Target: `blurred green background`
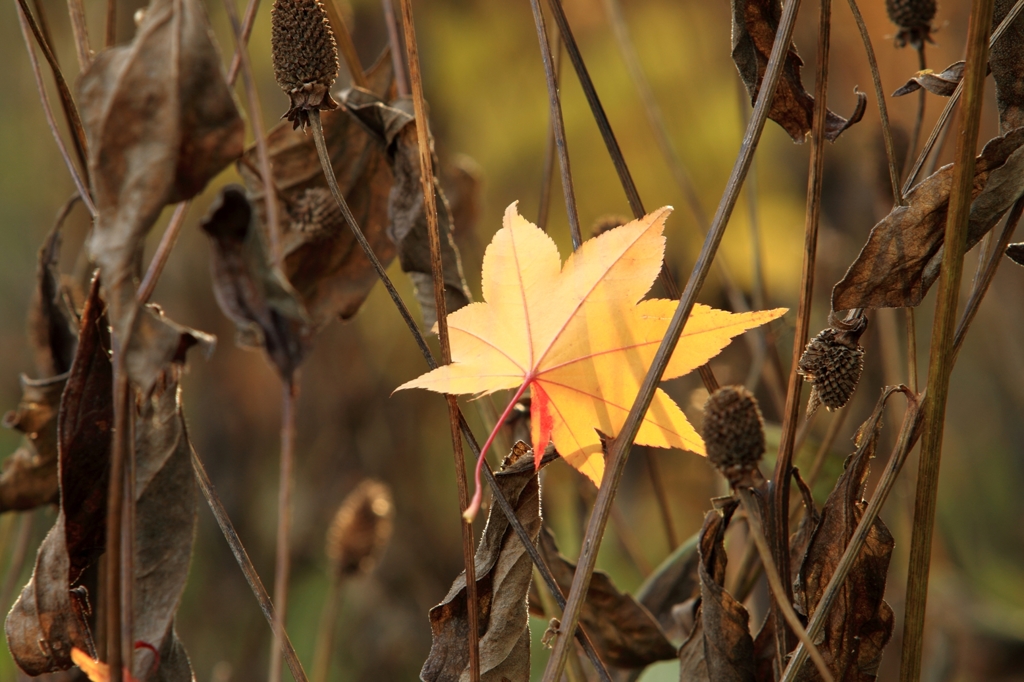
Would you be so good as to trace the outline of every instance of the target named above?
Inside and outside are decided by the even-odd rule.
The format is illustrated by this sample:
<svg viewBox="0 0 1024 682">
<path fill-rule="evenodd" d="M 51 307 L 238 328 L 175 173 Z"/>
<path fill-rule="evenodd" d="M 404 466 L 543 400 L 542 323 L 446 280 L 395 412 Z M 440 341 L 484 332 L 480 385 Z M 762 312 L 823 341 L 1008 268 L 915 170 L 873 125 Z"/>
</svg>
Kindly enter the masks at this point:
<svg viewBox="0 0 1024 682">
<path fill-rule="evenodd" d="M 326 328 L 304 366 L 299 406 L 289 633 L 308 667 L 327 583 L 324 532 L 341 498 L 366 476 L 377 477 L 392 486 L 397 513 L 393 540 L 376 572 L 346 585 L 331 676 L 335 680 L 415 680 L 431 644 L 426 612 L 444 596 L 461 567 L 459 516 L 444 401 L 434 394 L 390 391 L 425 368 L 389 301 L 378 286 L 355 319 Z M 941 487 L 926 652 L 929 680 L 1024 679 L 1024 419 L 1023 271 L 1008 262 L 998 274 L 953 374 Z M 531 220 L 537 213 L 548 124 L 547 94 L 528 1 L 436 0 L 414 3 L 432 124 L 442 162 L 464 153 L 476 162 L 483 182 L 478 224 L 459 233 L 465 272 L 477 296 L 481 254 L 511 201 Z M 226 170 L 196 202 L 154 297 L 176 321 L 218 335 L 217 351 L 208 361 L 193 357 L 183 396 L 194 442 L 263 580 L 272 584 L 281 386 L 264 356 L 235 347 L 233 326 L 220 314 L 211 292 L 208 242 L 195 226 L 218 188 L 238 176 Z M 725 1 L 622 0 L 626 21 L 677 150 L 692 176 L 706 212 L 713 212 L 738 149 L 748 105 L 730 58 L 730 9 Z M 12 2 L 0 6 L 0 393 L 4 409 L 18 405 L 18 373 L 33 371 L 25 327 L 38 247 L 73 187 L 44 120 Z M 853 109 L 855 85 L 870 94 L 866 118 L 827 148 L 814 329 L 826 326 L 828 292 L 854 258 L 871 227 L 891 206 L 876 103 L 862 46 L 846 2 L 835 2 L 829 107 L 846 116 Z M 719 254 L 749 299 L 754 292 L 756 259 L 764 267 L 766 307 L 794 306 L 800 268 L 808 145 L 796 145 L 770 121 L 755 160 L 755 194 L 744 193 Z M 176 623 L 200 682 L 262 679 L 266 674 L 270 631 L 207 509 L 202 504 L 189 584 Z M 647 209 L 674 204 L 668 227 L 668 262 L 679 280 L 685 280 L 703 237 L 658 148 L 612 34 L 602 0 L 565 0 L 565 8 Z M 622 589 L 634 590 L 669 551 L 642 456 L 630 461 L 617 505 L 626 523 L 609 531 L 598 561 Z M 628 204 L 569 63 L 563 65 L 563 106 L 579 208 L 584 228 L 605 214 L 628 214 Z M 849 438 L 869 413 L 883 384 L 907 381 L 902 312 L 874 314 L 866 337 L 867 369 L 816 490 L 822 500 L 852 449 Z M 681 538 L 694 533 L 724 484 L 704 461 L 688 452 L 657 451 L 658 460 Z M 565 554 L 576 556 L 586 515 L 585 479 L 558 462 L 544 474 L 544 510 Z M 896 634 L 884 658 L 881 679 L 895 679 L 916 458 L 912 457 L 883 517 L 897 538 L 887 597 L 897 612 Z M 892 92 L 919 68 L 914 50 L 896 50 L 882 0 L 864 0 L 862 8 L 876 48 L 885 92 Z M 263 0 L 250 49 L 268 127 L 287 108 L 270 66 L 268 0 Z M 962 56 L 969 2 L 941 2 L 927 62 L 939 70 Z M 386 42 L 382 11 L 373 0 L 352 1 L 352 27 L 363 64 L 372 63 Z M 64 3 L 43 0 L 69 82 L 78 75 Z M 711 365 L 722 383 L 744 382 L 755 356 L 739 339 Z M 805 61 L 805 84 L 812 86 L 818 4 L 805 2 L 795 39 Z M 667 386 L 696 424 L 706 394 L 697 377 L 685 377 Z M 72 270 L 88 224 L 77 209 L 65 230 L 62 267 Z M 571 247 L 556 173 L 549 230 L 565 255 Z M 889 112 L 904 142 L 913 124 L 917 98 L 889 99 Z M 32 545 L 18 588 L 30 574 L 34 548 L 53 522 L 53 509 L 33 512 Z M 918 355 L 923 376 L 934 296 L 917 311 Z M 820 414 L 797 460 L 807 465 L 834 415 Z M 224 55 L 233 46 L 221 3 L 208 2 L 208 10 Z M 119 3 L 119 41 L 129 41 L 139 0 Z M 784 365 L 789 366 L 793 313 L 774 327 Z M 700 296 L 707 303 L 728 307 L 720 276 L 714 273 Z M 93 42 L 101 35 L 105 2 L 86 0 Z M 981 140 L 997 134 L 991 82 Z M 677 665 L 653 666 L 643 680 L 675 680 Z M 0 647 L 0 680 L 18 679 L 6 648 Z M 779 421 L 770 393 L 762 383 L 758 391 L 768 421 Z M 0 538 L 12 538 L 20 521 L 10 514 L 0 520 Z M 14 452 L 19 434 L 0 430 L 0 453 Z M 925 130 L 929 130 L 943 103 L 929 96 Z M 534 670 L 540 671 L 548 653 L 535 641 Z M 891 443 L 901 411 L 893 409 L 885 438 Z M 469 406 L 478 437 L 486 433 L 475 407 Z M 761 233 L 759 253 L 751 234 L 751 215 Z M 12 543 L 7 541 L 0 565 L 5 577 Z M 391 269 L 408 297 L 412 291 L 396 266 Z M 977 258 L 971 253 L 964 273 L 967 287 Z M 547 623 L 531 620 L 536 641 Z"/>
</svg>

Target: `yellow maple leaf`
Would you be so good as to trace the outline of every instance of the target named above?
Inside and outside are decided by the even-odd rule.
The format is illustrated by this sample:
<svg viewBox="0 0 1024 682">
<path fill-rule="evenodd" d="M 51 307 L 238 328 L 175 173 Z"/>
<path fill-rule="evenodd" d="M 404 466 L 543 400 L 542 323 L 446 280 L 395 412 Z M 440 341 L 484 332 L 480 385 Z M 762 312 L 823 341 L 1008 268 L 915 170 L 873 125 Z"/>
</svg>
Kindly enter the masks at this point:
<svg viewBox="0 0 1024 682">
<path fill-rule="evenodd" d="M 599 486 L 603 474 L 604 460 L 600 435 L 618 435 L 679 302 L 661 299 L 641 301 L 660 272 L 665 248 L 664 223 L 671 210 L 668 206 L 585 242 L 563 265 L 554 242 L 544 232 L 518 214 L 515 203 L 507 208 L 502 225 L 485 252 L 482 273 L 483 302 L 473 303 L 447 316 L 453 361 L 404 384 L 397 389 L 422 388 L 442 393 L 486 395 L 502 389 L 518 389 L 498 422 L 499 427 L 527 388 L 531 389 L 531 430 L 538 464 L 550 438 L 563 458 Z M 714 357 L 738 334 L 784 315 L 786 308 L 736 314 L 696 304 L 662 378 L 682 377 Z M 704 455 L 703 441 L 675 402 L 658 388 L 634 442 L 642 445 L 679 448 Z M 468 519 L 477 510 L 479 495 L 479 462 L 476 495 L 466 514 Z M 497 431 L 497 426 L 482 449 L 485 454 Z"/>
</svg>

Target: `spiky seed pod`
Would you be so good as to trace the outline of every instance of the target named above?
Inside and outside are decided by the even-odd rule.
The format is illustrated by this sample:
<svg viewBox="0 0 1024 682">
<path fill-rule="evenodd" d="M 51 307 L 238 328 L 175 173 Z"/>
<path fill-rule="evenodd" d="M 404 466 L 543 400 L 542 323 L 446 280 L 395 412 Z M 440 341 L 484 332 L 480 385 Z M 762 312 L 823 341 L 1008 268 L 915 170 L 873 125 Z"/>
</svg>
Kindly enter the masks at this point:
<svg viewBox="0 0 1024 682">
<path fill-rule="evenodd" d="M 798 372 L 813 385 L 806 414 L 811 415 L 822 403 L 830 411 L 841 408 L 848 402 L 856 388 L 863 371 L 863 349 L 858 342 L 866 327 L 867 319 L 861 316 L 850 323 L 833 321 L 832 325 L 824 329 L 808 343 L 798 365 Z"/>
<path fill-rule="evenodd" d="M 272 29 L 272 56 L 276 80 L 291 100 L 291 105 L 284 117 L 293 122 L 293 128 L 306 127 L 309 123 L 309 110 L 334 110 L 339 106 L 331 97 L 329 90 L 339 74 L 338 54 L 334 36 L 321 0 L 275 0 L 271 13 Z"/>
<path fill-rule="evenodd" d="M 591 228 L 591 234 L 594 236 L 599 236 L 610 230 L 617 228 L 630 222 L 630 219 L 619 215 L 610 214 L 601 216 L 595 221 Z"/>
<path fill-rule="evenodd" d="M 752 476 L 765 451 L 765 441 L 763 420 L 756 398 L 743 386 L 725 386 L 715 391 L 707 400 L 704 409 L 702 432 L 708 459 L 734 486 L 742 485 L 753 486 Z"/>
<path fill-rule="evenodd" d="M 335 234 L 344 228 L 344 219 L 338 204 L 328 189 L 320 187 L 313 187 L 305 190 L 288 210 L 291 221 L 291 227 L 294 231 L 310 234 Z"/>
<path fill-rule="evenodd" d="M 886 8 L 890 20 L 900 29 L 896 37 L 896 42 L 899 47 L 903 47 L 909 44 L 916 49 L 920 48 L 926 40 L 930 42 L 931 22 L 936 12 L 936 0 L 886 0 Z"/>
<path fill-rule="evenodd" d="M 366 478 L 345 499 L 336 513 L 328 530 L 325 549 L 334 576 L 339 579 L 369 573 L 375 566 L 391 536 L 394 507 L 390 490 L 384 483 Z"/>
</svg>

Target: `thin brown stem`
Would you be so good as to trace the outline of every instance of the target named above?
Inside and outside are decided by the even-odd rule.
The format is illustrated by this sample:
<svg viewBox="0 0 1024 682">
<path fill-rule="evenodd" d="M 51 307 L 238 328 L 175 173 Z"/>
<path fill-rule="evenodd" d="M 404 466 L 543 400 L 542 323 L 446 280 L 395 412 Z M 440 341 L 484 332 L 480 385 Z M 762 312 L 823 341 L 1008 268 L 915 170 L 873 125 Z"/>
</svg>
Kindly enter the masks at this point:
<svg viewBox="0 0 1024 682">
<path fill-rule="evenodd" d="M 427 224 L 439 341 L 443 364 L 451 364 L 451 349 L 447 317 L 444 273 L 441 255 L 440 229 L 437 214 L 435 182 L 430 144 L 431 140 L 425 102 L 415 26 L 410 0 L 401 0 L 401 10 L 416 124 L 422 190 Z M 469 674 L 471 682 L 480 682 L 479 638 L 479 604 L 477 592 L 473 530 L 471 523 L 460 524 L 466 577 L 468 624 Z M 455 395 L 446 395 L 455 466 L 456 481 L 459 496 L 460 512 L 466 510 L 469 504 L 464 453 L 458 418 L 459 408 Z"/>
<path fill-rule="evenodd" d="M 237 29 L 235 30 L 236 36 L 236 49 L 231 62 L 228 72 L 228 82 L 233 85 L 239 75 L 242 64 L 243 54 L 243 50 L 247 50 L 247 45 L 251 35 L 258 10 L 260 4 L 260 0 L 249 0 L 247 4 L 243 17 L 241 32 L 239 39 Z M 236 19 L 232 21 L 236 24 Z"/>
<path fill-rule="evenodd" d="M 619 434 L 611 443 L 605 472 L 594 509 L 589 519 L 577 568 L 564 609 L 561 629 L 571 633 L 576 629 L 610 511 L 631 447 L 658 385 L 694 305 L 698 294 L 709 272 L 733 210 L 765 123 L 781 75 L 784 58 L 792 38 L 799 0 L 786 0 L 765 74 L 742 145 L 700 254 L 681 297 L 680 301 Z M 569 650 L 566 638 L 559 638 L 554 647 L 543 677 L 543 682 L 555 682 L 560 679 Z"/>
<path fill-rule="evenodd" d="M 91 48 L 83 0 L 68 0 L 69 16 L 79 65 L 80 73 L 85 73 L 91 64 L 93 57 L 93 52 Z"/>
<path fill-rule="evenodd" d="M 833 682 L 834 679 L 821 654 L 809 637 L 792 606 L 790 597 L 781 577 L 772 555 L 772 551 L 762 529 L 759 510 L 759 506 L 748 488 L 738 487 L 734 490 L 746 512 L 750 534 L 759 553 L 770 590 L 786 621 L 801 643 L 807 649 L 821 676 L 827 682 Z"/>
<path fill-rule="evenodd" d="M 530 0 L 545 73 L 549 101 L 550 117 L 559 164 L 563 192 L 569 224 L 571 237 L 574 250 L 579 248 L 582 243 L 582 238 L 572 178 L 570 160 L 568 155 L 567 142 L 562 112 L 558 81 L 544 17 L 538 0 Z"/>
<path fill-rule="evenodd" d="M 899 180 L 899 173 L 886 102 L 876 58 L 867 28 L 858 6 L 855 0 L 848 0 L 849 5 L 857 24 L 858 28 L 867 56 L 871 73 L 880 115 L 884 143 L 886 149 L 890 178 L 895 205 L 900 206 L 905 204 L 904 198 L 905 188 L 901 191 Z"/>
<path fill-rule="evenodd" d="M 917 341 L 915 312 L 915 308 L 905 308 L 904 312 L 907 334 L 906 344 L 907 348 L 908 381 L 910 386 L 915 392 L 919 391 L 918 369 L 917 356 Z"/>
<path fill-rule="evenodd" d="M 351 78 L 352 84 L 365 89 L 369 87 L 369 83 L 364 72 L 343 13 L 338 6 L 338 0 L 327 0 L 324 4 L 341 54 Z"/>
<path fill-rule="evenodd" d="M 108 48 L 113 47 L 116 43 L 117 6 L 117 0 L 107 0 L 106 5 L 105 32 L 104 48 Z"/>
<path fill-rule="evenodd" d="M 903 168 L 904 174 L 908 173 L 916 155 L 924 120 L 927 100 L 927 90 L 920 88 L 918 95 L 918 103 L 913 130 Z M 919 64 L 919 71 L 924 71 L 926 68 L 926 44 L 923 40 L 916 48 Z"/>
<path fill-rule="evenodd" d="M 394 73 L 397 95 L 407 97 L 410 93 L 409 79 L 404 58 L 405 53 L 392 0 L 381 0 L 394 68 Z"/>
<path fill-rule="evenodd" d="M 46 120 L 64 162 L 71 176 L 80 197 L 94 219 L 98 217 L 98 212 L 88 190 L 88 178 L 80 175 L 78 169 L 72 161 L 62 138 L 58 130 L 43 80 L 41 70 L 37 60 L 29 33 L 34 26 L 27 8 L 24 4 L 24 0 L 20 0 L 17 5 L 20 27 L 27 51 Z M 37 34 L 37 42 L 42 40 L 41 36 Z"/>
<path fill-rule="evenodd" d="M 152 295 L 158 280 L 164 269 L 183 226 L 191 201 L 187 200 L 177 204 L 163 235 L 153 256 L 137 293 L 137 299 L 142 303 L 146 303 Z"/>
<path fill-rule="evenodd" d="M 19 514 L 18 528 L 13 550 L 8 563 L 2 589 L 0 589 L 0 612 L 7 613 L 16 588 L 19 583 L 26 560 L 28 556 L 35 511 L 26 511 Z"/>
<path fill-rule="evenodd" d="M 538 213 L 537 224 L 540 229 L 546 232 L 550 210 L 550 202 L 554 169 L 556 141 L 555 134 L 555 124 L 553 119 L 549 119 L 549 125 L 544 154 L 541 186 L 541 190 L 538 203 Z M 562 50 L 561 36 L 555 35 L 555 46 L 552 50 L 554 65 L 556 88 L 559 86 L 561 78 Z"/>
<path fill-rule="evenodd" d="M 809 334 L 814 285 L 817 243 L 820 222 L 828 80 L 829 74 L 831 0 L 821 0 L 812 133 L 812 143 L 806 202 L 805 236 L 800 291 L 787 394 L 786 411 L 783 416 L 781 439 L 770 491 L 772 498 L 774 556 L 782 576 L 787 604 L 793 597 L 789 572 L 789 496 L 792 461 L 797 428 L 800 418 L 800 398 L 803 381 L 797 370 Z M 779 613 L 773 608 L 775 620 L 779 662 L 792 648 L 785 628 L 778 617 Z M 778 598 L 771 603 L 785 609 Z"/>
<path fill-rule="evenodd" d="M 334 645 L 336 626 L 341 604 L 340 589 L 342 582 L 339 576 L 331 575 L 327 596 L 325 598 L 321 616 L 320 625 L 317 632 L 312 673 L 312 682 L 327 682 Z"/>
<path fill-rule="evenodd" d="M 277 608 L 276 617 L 278 621 L 275 633 L 285 631 L 287 612 L 290 569 L 290 538 L 294 459 L 296 405 L 299 389 L 299 374 L 297 370 L 291 377 L 282 379 L 282 422 L 280 430 L 281 445 L 277 513 L 277 531 L 274 587 L 274 602 Z M 268 679 L 271 682 L 280 682 L 283 645 L 281 638 L 275 634 L 273 646 L 271 650 Z"/>
<path fill-rule="evenodd" d="M 295 682 L 309 682 L 286 631 L 279 627 L 279 621 L 276 615 L 274 606 L 245 549 L 241 542 L 227 513 L 209 478 L 205 469 L 193 445 L 189 439 L 192 466 L 199 487 L 221 531 L 275 636 L 283 642 L 284 650 L 284 657 Z"/>
<path fill-rule="evenodd" d="M 122 552 L 123 548 L 122 521 L 125 503 L 124 495 L 125 464 L 127 444 L 130 387 L 125 370 L 124 354 L 127 338 L 114 345 L 114 427 L 110 460 L 110 474 L 107 507 L 105 552 L 107 557 L 105 582 L 106 590 L 106 621 L 107 643 L 106 662 L 109 666 L 111 682 L 122 682 L 123 661 L 130 660 L 130 653 L 123 652 L 122 623 Z M 131 329 L 133 314 L 126 328 Z"/>
<path fill-rule="evenodd" d="M 954 358 L 953 350 L 954 328 L 974 179 L 975 154 L 979 131 L 989 47 L 988 37 L 994 6 L 993 0 L 974 0 L 969 22 L 967 56 L 964 80 L 964 103 L 955 156 L 942 262 L 931 341 L 927 390 L 930 398 L 925 408 L 911 544 L 901 667 L 901 682 L 917 682 L 920 676 L 931 547 L 949 380 Z"/>
<path fill-rule="evenodd" d="M 679 544 L 677 533 L 672 515 L 668 497 L 660 471 L 655 452 L 650 448 L 645 448 L 645 458 L 652 485 L 666 535 L 670 554 Z"/>
</svg>

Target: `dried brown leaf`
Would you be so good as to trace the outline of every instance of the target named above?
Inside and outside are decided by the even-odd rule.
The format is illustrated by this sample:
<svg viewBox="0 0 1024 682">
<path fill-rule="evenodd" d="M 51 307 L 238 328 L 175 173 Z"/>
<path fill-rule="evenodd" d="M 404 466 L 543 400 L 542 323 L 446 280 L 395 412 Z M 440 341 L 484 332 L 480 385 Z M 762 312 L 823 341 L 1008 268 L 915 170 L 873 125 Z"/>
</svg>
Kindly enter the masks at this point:
<svg viewBox="0 0 1024 682">
<path fill-rule="evenodd" d="M 1009 244 L 1006 249 L 1006 255 L 1013 261 L 1019 265 L 1024 266 L 1024 243 L 1017 243 L 1013 244 Z"/>
<path fill-rule="evenodd" d="M 401 268 L 411 277 L 426 327 L 432 327 L 436 320 L 436 315 L 427 223 L 423 199 L 417 134 L 411 99 L 403 98 L 387 103 L 365 90 L 353 87 L 342 94 L 342 103 L 385 147 L 394 177 L 388 200 L 389 235 L 397 247 Z M 436 177 L 434 183 L 447 309 L 451 312 L 468 304 L 471 299 L 462 270 L 461 260 L 452 235 L 454 227 L 451 209 Z M 435 156 L 433 167 L 440 167 Z"/>
<path fill-rule="evenodd" d="M 715 510 L 707 512 L 699 540 L 699 572 L 701 587 L 701 603 L 695 628 L 679 650 L 681 665 L 680 681 L 752 682 L 756 680 L 754 660 L 754 643 L 749 630 L 749 616 L 745 608 L 724 589 L 727 558 L 723 541 L 725 530 L 738 503 L 730 502 L 720 511 Z"/>
<path fill-rule="evenodd" d="M 74 357 L 77 341 L 76 320 L 63 295 L 57 263 L 60 251 L 60 219 L 39 250 L 37 270 L 37 285 L 31 304 L 28 323 L 30 340 L 34 351 L 36 367 L 41 377 L 51 377 L 65 373 L 69 370 Z"/>
<path fill-rule="evenodd" d="M 594 572 L 580 616 L 580 623 L 590 638 L 601 660 L 609 665 L 625 669 L 643 668 L 657 661 L 670 660 L 676 656 L 676 649 L 669 642 L 661 627 L 648 610 L 628 594 L 618 590 L 608 575 L 600 570 Z M 577 566 L 560 554 L 552 534 L 545 527 L 542 531 L 539 545 L 546 564 L 564 594 L 568 593 Z"/>
<path fill-rule="evenodd" d="M 341 217 L 328 190 L 312 136 L 293 129 L 286 121 L 268 131 L 267 145 L 279 200 L 281 224 L 287 227 L 281 239 L 285 255 L 283 269 L 284 275 L 298 296 L 314 328 L 318 328 L 337 317 L 345 319 L 354 316 L 377 280 L 377 275 Z M 349 113 L 338 110 L 320 112 L 325 140 L 340 189 L 379 260 L 386 266 L 394 259 L 395 249 L 386 233 L 388 222 L 387 203 L 393 176 L 384 149 Z M 263 180 L 256 170 L 259 166 L 255 147 L 249 147 L 238 165 L 262 224 L 266 223 Z M 372 90 L 385 96 L 392 82 L 391 62 L 386 51 L 367 74 Z M 308 206 L 311 199 L 325 207 L 324 218 L 311 221 Z"/>
<path fill-rule="evenodd" d="M 948 164 L 917 185 L 906 197 L 908 205 L 898 206 L 871 230 L 867 242 L 845 276 L 833 289 L 832 304 L 835 311 L 858 308 L 909 307 L 918 305 L 938 276 L 942 258 L 953 166 Z M 1002 136 L 990 140 L 977 158 L 968 231 L 967 248 L 975 246 L 1024 192 L 1024 128 L 1018 128 Z"/>
<path fill-rule="evenodd" d="M 528 624 L 527 598 L 532 574 L 532 562 L 516 533 L 512 531 L 504 514 L 496 508 L 491 509 L 475 558 L 480 632 L 479 646 L 481 679 L 486 682 L 527 682 L 530 672 L 530 634 Z M 444 600 L 428 612 L 433 640 L 430 652 L 419 676 L 425 682 L 457 682 L 468 679 L 468 614 L 465 575 L 464 571 L 455 581 Z M 541 528 L 539 485 L 531 450 L 519 440 L 495 477 L 500 491 L 508 500 L 525 529 L 534 540 Z"/>
<path fill-rule="evenodd" d="M 184 363 L 186 353 L 192 346 L 199 346 L 207 358 L 211 355 L 217 340 L 211 335 L 177 324 L 165 316 L 161 308 L 155 304 L 148 304 L 140 309 L 135 318 L 132 333 L 125 352 L 127 375 L 143 394 L 149 394 L 159 377 L 173 365 Z"/>
<path fill-rule="evenodd" d="M 732 0 L 732 57 L 752 102 L 756 99 L 766 68 L 780 20 L 782 4 L 780 0 Z M 781 76 L 768 116 L 782 126 L 795 142 L 802 143 L 811 130 L 814 102 L 814 98 L 804 89 L 800 74 L 803 63 L 794 45 L 790 44 Z M 857 105 L 850 118 L 846 119 L 829 110 L 826 115 L 825 138 L 834 142 L 841 133 L 861 119 L 865 110 L 867 99 L 865 94 L 856 91 Z"/>
<path fill-rule="evenodd" d="M 961 60 L 953 64 L 940 73 L 936 73 L 929 69 L 919 71 L 902 86 L 892 93 L 892 97 L 900 97 L 914 92 L 923 88 L 928 92 L 939 96 L 948 97 L 952 95 L 963 76 L 966 62 Z"/>
<path fill-rule="evenodd" d="M 884 523 L 876 518 L 864 545 L 832 606 L 817 646 L 836 679 L 851 682 L 869 682 L 875 679 L 883 649 L 892 635 L 894 619 L 892 610 L 883 600 L 887 572 L 894 541 Z M 858 433 L 858 450 L 850 459 L 821 511 L 820 518 L 807 549 L 794 589 L 794 597 L 800 610 L 812 617 L 826 587 L 859 523 L 867 504 L 862 495 L 871 459 L 874 455 L 882 421 L 873 416 Z M 798 679 L 809 681 L 822 679 L 813 666 L 804 666 Z"/>
<path fill-rule="evenodd" d="M 114 327 L 119 330 L 134 299 L 134 279 L 138 277 L 144 239 L 166 204 L 190 198 L 202 190 L 210 179 L 241 154 L 244 141 L 244 125 L 226 81 L 202 4 L 197 0 L 152 0 L 131 44 L 102 51 L 81 79 L 81 110 L 89 141 L 89 162 L 95 202 L 100 214 L 89 242 L 91 254 L 102 270 Z"/>
<path fill-rule="evenodd" d="M 1000 122 L 1000 130 L 1004 133 L 1024 125 L 1024 16 L 1018 16 L 1000 39 L 990 49 L 990 66 L 995 84 L 996 98 Z M 1015 4 L 1015 0 L 995 0 L 993 27 L 997 27 Z"/>
<path fill-rule="evenodd" d="M 662 562 L 637 590 L 636 598 L 654 617 L 667 635 L 681 638 L 688 633 L 681 630 L 676 613 L 676 607 L 698 596 L 699 590 L 697 536 L 684 543 Z"/>
<path fill-rule="evenodd" d="M 61 396 L 68 377 L 67 373 L 46 379 L 34 380 L 22 375 L 21 380 L 23 395 L 17 409 L 4 415 L 3 426 L 17 430 L 25 434 L 17 450 L 4 461 L 0 479 L 0 512 L 15 510 L 26 510 L 57 502 L 58 494 L 57 458 L 57 417 Z"/>
<path fill-rule="evenodd" d="M 301 363 L 311 343 L 311 334 L 293 290 L 272 266 L 256 225 L 252 208 L 241 187 L 229 184 L 221 192 L 200 224 L 212 241 L 211 269 L 215 296 L 222 310 L 236 325 L 238 343 L 246 347 L 263 348 L 283 378 L 288 378 Z"/>
</svg>

